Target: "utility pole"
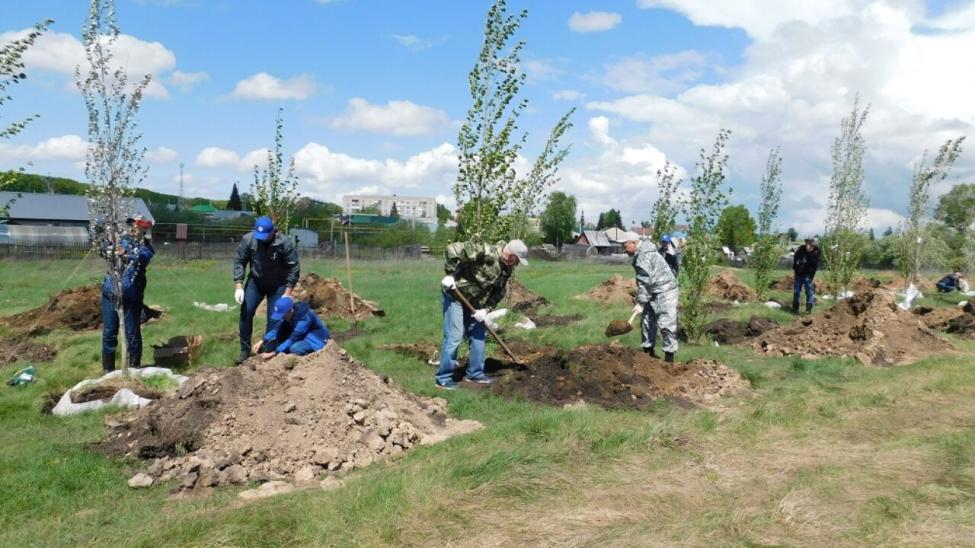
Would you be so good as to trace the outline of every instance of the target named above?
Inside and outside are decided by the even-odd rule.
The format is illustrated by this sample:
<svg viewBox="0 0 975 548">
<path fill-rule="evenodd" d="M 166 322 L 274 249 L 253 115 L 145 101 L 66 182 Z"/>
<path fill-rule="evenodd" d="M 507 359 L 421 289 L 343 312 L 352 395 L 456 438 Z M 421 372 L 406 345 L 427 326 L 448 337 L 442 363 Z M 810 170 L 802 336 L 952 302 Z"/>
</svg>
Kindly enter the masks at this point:
<svg viewBox="0 0 975 548">
<path fill-rule="evenodd" d="M 184 166 L 184 162 L 180 160 L 179 167 L 180 171 L 179 178 L 179 197 L 177 205 L 177 210 L 181 210 L 185 208 L 184 191 L 184 179 L 183 174 Z"/>
</svg>

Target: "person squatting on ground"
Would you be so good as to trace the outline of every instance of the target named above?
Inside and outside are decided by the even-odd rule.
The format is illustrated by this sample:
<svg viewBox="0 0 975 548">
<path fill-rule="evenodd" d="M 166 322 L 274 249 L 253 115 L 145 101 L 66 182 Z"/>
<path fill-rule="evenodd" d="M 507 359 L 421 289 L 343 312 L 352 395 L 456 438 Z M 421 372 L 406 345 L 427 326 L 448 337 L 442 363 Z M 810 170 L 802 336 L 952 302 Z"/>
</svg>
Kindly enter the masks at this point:
<svg viewBox="0 0 975 548">
<path fill-rule="evenodd" d="M 679 268 L 681 260 L 681 254 L 676 245 L 669 234 L 664 234 L 661 239 L 659 251 L 663 256 L 676 279 L 678 276 Z"/>
<path fill-rule="evenodd" d="M 234 262 L 235 301 L 241 306 L 239 325 L 240 353 L 236 361 L 238 365 L 250 357 L 253 326 L 253 318 L 261 301 L 267 298 L 267 325 L 265 334 L 271 329 L 271 317 L 276 302 L 281 296 L 289 296 L 300 277 L 300 267 L 298 254 L 290 239 L 278 233 L 269 217 L 263 216 L 256 220 L 254 230 L 244 235 L 238 246 Z M 249 272 L 245 281 L 245 271 L 249 264 Z"/>
<path fill-rule="evenodd" d="M 324 323 L 306 303 L 294 300 L 289 296 L 283 296 L 274 303 L 274 311 L 270 317 L 269 329 L 261 341 L 257 342 L 252 349 L 255 354 L 260 353 L 260 357 L 267 360 L 278 354 L 290 354 L 304 356 L 324 349 L 330 338 L 330 332 Z"/>
<path fill-rule="evenodd" d="M 154 250 L 151 244 L 151 236 L 148 232 L 152 225 L 151 221 L 128 218 L 129 233 L 123 236 L 115 252 L 124 264 L 121 275 L 122 310 L 125 332 L 128 368 L 137 368 L 141 366 L 142 346 L 141 326 L 142 320 L 144 295 L 147 284 L 146 269 L 154 254 Z M 111 274 L 106 274 L 102 286 L 102 308 L 103 320 L 102 351 L 102 363 L 104 372 L 114 371 L 120 324 L 120 319 L 114 301 L 116 290 Z"/>
<path fill-rule="evenodd" d="M 813 238 L 806 238 L 803 245 L 796 250 L 793 257 L 794 283 L 794 289 L 792 309 L 797 315 L 799 311 L 799 302 L 801 290 L 805 287 L 806 297 L 806 312 L 811 313 L 815 302 L 814 279 L 820 263 L 820 249 L 815 244 Z"/>
<path fill-rule="evenodd" d="M 440 357 L 440 365 L 435 377 L 436 386 L 446 389 L 455 389 L 458 385 L 453 379 L 453 367 L 461 341 L 466 338 L 469 345 L 469 356 L 465 380 L 476 383 L 489 384 L 492 380 L 484 373 L 486 329 L 484 323 L 490 308 L 496 306 L 504 297 L 508 281 L 518 263 L 527 265 L 527 246 L 520 240 L 512 240 L 505 245 L 500 242 L 495 245 L 471 242 L 456 242 L 448 245 L 445 251 L 445 276 L 442 280 L 443 315 L 444 333 Z M 455 289 L 461 293 L 475 309 L 473 315 L 453 293 Z"/>
<path fill-rule="evenodd" d="M 936 285 L 939 293 L 948 293 L 952 291 L 966 291 L 968 285 L 964 278 L 963 274 L 959 271 L 955 271 L 938 281 Z"/>
<path fill-rule="evenodd" d="M 633 258 L 632 264 L 636 273 L 637 293 L 637 304 L 633 307 L 633 312 L 642 314 L 641 321 L 642 348 L 649 356 L 656 357 L 655 346 L 658 327 L 663 340 L 664 360 L 672 363 L 679 344 L 676 337 L 677 325 L 677 310 L 679 295 L 676 279 L 664 257 L 650 241 L 630 240 L 624 243 L 624 251 Z"/>
</svg>

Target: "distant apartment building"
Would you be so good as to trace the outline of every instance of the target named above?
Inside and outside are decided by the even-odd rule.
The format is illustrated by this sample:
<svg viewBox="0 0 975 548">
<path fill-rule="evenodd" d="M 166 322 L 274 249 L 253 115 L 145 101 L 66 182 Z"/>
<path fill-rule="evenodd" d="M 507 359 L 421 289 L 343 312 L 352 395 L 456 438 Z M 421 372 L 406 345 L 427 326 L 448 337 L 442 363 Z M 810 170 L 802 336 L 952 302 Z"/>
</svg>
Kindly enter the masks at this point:
<svg viewBox="0 0 975 548">
<path fill-rule="evenodd" d="M 359 213 L 366 209 L 377 209 L 380 215 L 389 216 L 395 202 L 397 214 L 402 219 L 409 219 L 427 223 L 436 223 L 437 217 L 437 204 L 434 198 L 430 197 L 391 196 L 373 195 L 344 195 L 343 200 L 343 209 L 345 214 L 354 214 Z"/>
</svg>

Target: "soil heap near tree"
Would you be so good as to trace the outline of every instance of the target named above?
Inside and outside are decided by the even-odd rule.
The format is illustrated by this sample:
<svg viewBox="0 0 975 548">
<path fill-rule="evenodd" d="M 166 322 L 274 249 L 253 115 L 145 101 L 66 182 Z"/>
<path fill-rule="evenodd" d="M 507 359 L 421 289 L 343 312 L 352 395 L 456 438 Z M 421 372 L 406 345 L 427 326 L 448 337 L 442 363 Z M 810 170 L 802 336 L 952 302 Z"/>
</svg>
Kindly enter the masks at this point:
<svg viewBox="0 0 975 548">
<path fill-rule="evenodd" d="M 667 363 L 644 354 L 640 349 L 611 344 L 582 346 L 569 350 L 546 349 L 529 355 L 522 349 L 515 350 L 527 361 L 527 367 L 500 371 L 490 389 L 499 394 L 554 405 L 593 404 L 608 408 L 643 408 L 660 398 L 674 399 L 693 404 L 706 404 L 722 396 L 747 387 L 748 383 L 738 373 L 715 361 L 696 359 L 685 362 Z"/>
<path fill-rule="evenodd" d="M 305 302 L 325 319 L 334 317 L 358 320 L 363 320 L 373 316 L 384 316 L 385 312 L 374 302 L 366 300 L 344 288 L 337 278 L 326 278 L 314 273 L 309 273 L 302 276 L 299 282 L 294 288 L 293 295 L 296 299 Z M 355 313 L 353 318 L 352 304 L 350 302 L 350 294 L 355 303 Z"/>
<path fill-rule="evenodd" d="M 134 457 L 146 461 L 146 473 L 156 481 L 177 480 L 177 490 L 204 489 L 220 485 L 279 480 L 310 482 L 325 474 L 341 473 L 401 454 L 416 446 L 433 443 L 481 428 L 477 421 L 460 421 L 446 417 L 446 401 L 411 395 L 370 370 L 332 343 L 320 354 L 303 358 L 281 355 L 265 363 L 254 359 L 239 368 L 207 368 L 194 375 L 175 392 L 113 423 L 109 437 L 98 446 L 109 455 Z"/>
<path fill-rule="evenodd" d="M 625 278 L 619 274 L 613 274 L 611 277 L 585 293 L 577 296 L 576 298 L 598 302 L 611 303 L 635 303 L 636 297 L 636 280 L 632 277 Z"/>
<path fill-rule="evenodd" d="M 509 308 L 522 313 L 529 313 L 533 312 L 538 308 L 549 304 L 549 301 L 543 297 L 536 294 L 529 289 L 516 279 L 512 278 L 508 282 L 505 302 Z"/>
<path fill-rule="evenodd" d="M 46 304 L 27 311 L 0 319 L 0 323 L 22 333 L 41 334 L 64 328 L 76 331 L 99 329 L 101 325 L 101 288 L 95 284 L 62 291 L 50 297 Z"/>
<path fill-rule="evenodd" d="M 755 291 L 749 286 L 739 280 L 732 270 L 724 270 L 709 281 L 707 288 L 707 293 L 720 299 L 732 301 L 747 302 L 756 300 L 757 296 Z"/>
<path fill-rule="evenodd" d="M 797 356 L 810 359 L 821 356 L 852 356 L 867 365 L 886 366 L 910 363 L 924 356 L 951 350 L 953 346 L 938 337 L 914 315 L 897 307 L 895 293 L 889 289 L 878 288 L 839 302 L 824 312 L 798 319 L 791 324 L 766 332 L 753 343 L 753 347 L 758 353 L 775 356 Z"/>
</svg>

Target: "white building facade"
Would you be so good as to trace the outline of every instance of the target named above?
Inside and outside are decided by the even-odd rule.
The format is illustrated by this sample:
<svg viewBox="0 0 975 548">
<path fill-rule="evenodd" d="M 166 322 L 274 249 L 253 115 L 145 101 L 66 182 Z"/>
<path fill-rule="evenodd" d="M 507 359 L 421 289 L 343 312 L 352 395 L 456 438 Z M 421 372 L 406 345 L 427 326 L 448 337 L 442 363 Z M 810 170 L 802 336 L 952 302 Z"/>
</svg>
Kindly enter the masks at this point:
<svg viewBox="0 0 975 548">
<path fill-rule="evenodd" d="M 343 200 L 343 209 L 345 214 L 356 214 L 367 208 L 378 208 L 380 215 L 389 216 L 394 203 L 398 214 L 401 219 L 408 219 L 426 223 L 437 223 L 437 204 L 435 199 L 431 197 L 426 197 L 367 195 L 344 195 Z"/>
</svg>

